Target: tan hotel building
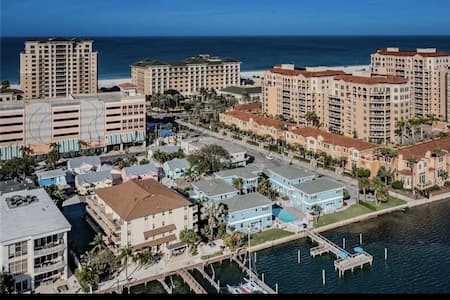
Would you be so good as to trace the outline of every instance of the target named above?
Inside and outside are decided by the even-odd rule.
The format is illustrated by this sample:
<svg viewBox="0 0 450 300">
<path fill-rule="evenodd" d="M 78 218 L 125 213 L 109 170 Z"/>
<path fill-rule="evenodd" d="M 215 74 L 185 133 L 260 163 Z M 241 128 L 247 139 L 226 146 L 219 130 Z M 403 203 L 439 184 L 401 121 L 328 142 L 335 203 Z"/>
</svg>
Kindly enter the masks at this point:
<svg viewBox="0 0 450 300">
<path fill-rule="evenodd" d="M 87 198 L 87 214 L 105 232 L 105 240 L 114 252 L 123 247 L 130 246 L 133 251 L 139 251 L 148 248 L 154 253 L 176 247 L 175 243 L 180 242 L 180 232 L 185 229 L 191 229 L 197 232 L 198 207 L 180 195 L 153 179 L 140 180 L 134 179 L 118 185 L 96 190 L 96 194 Z"/>
<path fill-rule="evenodd" d="M 138 93 L 145 95 L 150 95 L 160 93 L 170 89 L 174 89 L 185 95 L 198 94 L 202 88 L 209 90 L 212 88 L 218 91 L 226 87 L 240 85 L 240 62 L 234 59 L 214 57 L 209 55 L 201 55 L 188 58 L 182 61 L 170 62 L 163 62 L 151 59 L 142 60 L 132 65 L 131 70 L 132 83 L 137 86 Z"/>
<path fill-rule="evenodd" d="M 445 52 L 438 52 L 435 48 L 421 49 L 417 49 L 416 51 L 404 50 L 397 48 L 384 48 L 371 55 L 371 73 L 376 74 L 401 76 L 407 78 L 411 84 L 413 99 L 413 112 L 416 117 L 426 117 L 430 114 L 433 114 L 441 120 L 450 121 L 450 112 L 448 108 L 450 97 L 448 90 L 447 75 L 449 73 L 450 61 L 450 54 Z"/>
<path fill-rule="evenodd" d="M 88 94 L 97 92 L 97 52 L 93 52 L 92 45 L 93 41 L 89 40 L 57 38 L 52 38 L 47 40 L 31 40 L 25 42 L 25 50 L 20 53 L 20 88 L 24 93 L 25 99 L 48 98 L 67 97 L 71 94 Z"/>
<path fill-rule="evenodd" d="M 393 143 L 396 137 L 396 123 L 402 119 L 407 120 L 412 116 L 411 101 L 411 90 L 408 81 L 402 77 L 390 76 L 374 76 L 370 77 L 347 75 L 338 75 L 332 81 L 330 86 L 328 104 L 328 130 L 331 132 L 341 134 L 345 136 L 362 139 L 368 142 L 383 144 Z"/>
<path fill-rule="evenodd" d="M 84 141 L 90 148 L 97 147 L 105 148 L 116 145 L 121 147 L 125 144 L 136 143 L 145 143 L 146 125 L 146 119 L 145 100 L 144 96 L 125 96 L 119 92 L 89 95 L 73 95 L 69 98 L 61 99 L 41 99 L 25 101 L 6 102 L 0 103 L 0 159 L 5 160 L 22 156 L 21 146 L 25 146 L 31 149 L 33 154 L 44 154 L 50 151 L 50 143 L 57 143 L 60 147 L 60 152 L 80 151 L 79 140 Z"/>
<path fill-rule="evenodd" d="M 326 128 L 327 124 L 327 107 L 326 105 L 329 87 L 335 75 L 346 74 L 342 71 L 329 70 L 316 68 L 312 70 L 301 68 L 296 68 L 291 64 L 284 64 L 280 65 L 276 65 L 271 69 L 265 73 L 262 85 L 262 109 L 265 114 L 272 117 L 280 115 L 288 119 L 291 118 L 298 124 L 306 124 L 305 116 L 307 112 L 315 111 L 320 121 Z"/>
</svg>

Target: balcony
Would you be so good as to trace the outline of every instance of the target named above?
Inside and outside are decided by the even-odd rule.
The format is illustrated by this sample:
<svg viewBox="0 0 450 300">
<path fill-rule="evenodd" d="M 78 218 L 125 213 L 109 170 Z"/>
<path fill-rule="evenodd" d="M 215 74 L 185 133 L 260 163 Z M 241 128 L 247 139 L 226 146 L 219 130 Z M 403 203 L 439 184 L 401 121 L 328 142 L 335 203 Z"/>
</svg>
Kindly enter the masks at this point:
<svg viewBox="0 0 450 300">
<path fill-rule="evenodd" d="M 112 214 L 106 214 L 105 209 L 102 207 L 98 206 L 97 202 L 96 200 L 92 200 L 92 198 L 87 198 L 85 202 L 89 205 L 86 208 L 90 215 L 90 216 L 94 218 L 105 231 L 109 234 L 120 232 L 121 228 L 121 224 L 116 220 L 112 217 Z"/>
<path fill-rule="evenodd" d="M 34 249 L 34 255 L 35 257 L 42 256 L 50 254 L 57 252 L 63 251 L 65 248 L 65 244 L 62 242 L 58 244 L 53 244 L 47 245 L 43 247 L 37 248 Z"/>
<path fill-rule="evenodd" d="M 55 261 L 51 261 L 45 262 L 41 264 L 37 265 L 34 266 L 34 270 L 35 274 L 41 273 L 45 273 L 57 270 L 63 267 L 65 267 L 65 264 L 61 257 Z"/>
</svg>

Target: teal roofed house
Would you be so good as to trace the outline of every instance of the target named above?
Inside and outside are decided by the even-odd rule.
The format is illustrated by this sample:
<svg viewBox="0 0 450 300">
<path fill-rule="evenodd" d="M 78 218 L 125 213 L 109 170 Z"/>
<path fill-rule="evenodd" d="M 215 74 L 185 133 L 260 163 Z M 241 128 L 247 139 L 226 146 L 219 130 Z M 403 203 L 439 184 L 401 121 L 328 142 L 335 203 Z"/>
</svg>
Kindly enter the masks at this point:
<svg viewBox="0 0 450 300">
<path fill-rule="evenodd" d="M 320 178 L 318 179 L 312 180 L 293 185 L 294 190 L 290 200 L 293 206 L 305 214 L 311 212 L 311 206 L 318 204 L 321 208 L 321 212 L 326 214 L 335 212 L 339 208 L 343 207 L 343 195 L 344 185 L 338 183 L 332 180 L 324 178 Z"/>
<path fill-rule="evenodd" d="M 192 196 L 194 199 L 213 200 L 218 201 L 234 197 L 238 195 L 239 191 L 225 181 L 221 179 L 214 179 L 210 180 L 202 180 L 191 183 L 194 191 L 194 195 Z"/>
<path fill-rule="evenodd" d="M 285 196 L 291 197 L 293 192 L 293 185 L 312 180 L 316 175 L 308 170 L 307 170 L 294 167 L 290 166 L 282 166 L 278 167 L 267 169 L 267 174 L 271 183 L 273 188 L 282 195 Z"/>
<path fill-rule="evenodd" d="M 56 185 L 62 187 L 66 186 L 67 185 L 66 178 L 66 171 L 65 171 L 61 169 L 55 169 L 55 170 L 36 172 L 37 180 L 38 184 L 40 187 L 44 187 L 52 185 Z"/>
<path fill-rule="evenodd" d="M 221 200 L 227 209 L 227 215 L 226 219 L 228 232 L 232 232 L 233 229 L 240 232 L 247 233 L 249 226 L 252 226 L 252 232 L 259 231 L 272 226 L 272 201 L 257 192 L 249 194 L 237 196 L 233 198 Z"/>
<path fill-rule="evenodd" d="M 243 182 L 242 192 L 246 194 L 255 192 L 259 182 L 259 175 L 261 172 L 261 170 L 253 166 L 247 166 L 243 167 L 225 170 L 215 173 L 215 177 L 219 179 L 223 179 L 225 181 L 230 185 L 233 185 L 233 180 L 236 178 L 241 178 Z"/>
<path fill-rule="evenodd" d="M 178 179 L 184 177 L 185 175 L 186 170 L 189 169 L 190 165 L 188 161 L 185 159 L 183 159 L 176 158 L 171 160 L 164 163 L 163 166 L 164 173 L 167 178 L 174 179 Z"/>
</svg>

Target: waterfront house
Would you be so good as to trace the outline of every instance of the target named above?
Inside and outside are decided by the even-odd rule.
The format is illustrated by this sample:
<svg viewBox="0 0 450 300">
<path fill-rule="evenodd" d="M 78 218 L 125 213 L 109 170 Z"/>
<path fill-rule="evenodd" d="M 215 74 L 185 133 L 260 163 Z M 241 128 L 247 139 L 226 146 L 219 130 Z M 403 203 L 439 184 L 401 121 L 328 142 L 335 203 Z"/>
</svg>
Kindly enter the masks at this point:
<svg viewBox="0 0 450 300">
<path fill-rule="evenodd" d="M 225 206 L 227 210 L 226 225 L 227 223 L 227 231 L 232 233 L 233 229 L 244 233 L 248 233 L 248 226 L 252 226 L 252 232 L 258 232 L 268 227 L 272 227 L 272 201 L 258 193 L 252 193 L 250 194 L 242 195 L 227 199 L 221 200 L 221 201 Z"/>
<path fill-rule="evenodd" d="M 149 249 L 154 253 L 176 248 L 170 246 L 180 242 L 180 232 L 185 229 L 191 229 L 197 232 L 198 207 L 180 195 L 153 179 L 140 180 L 133 179 L 121 184 L 106 188 L 97 189 L 95 195 L 87 196 L 87 205 L 86 209 L 90 223 L 94 222 L 104 231 L 106 244 L 116 253 L 122 247 L 130 246 L 133 252 Z"/>
<path fill-rule="evenodd" d="M 319 179 L 309 180 L 293 185 L 293 192 L 290 198 L 291 204 L 297 209 L 301 211 L 305 214 L 311 212 L 311 207 L 314 205 L 319 205 L 322 213 L 332 213 L 343 206 L 343 193 L 344 187 L 343 185 L 329 179 L 323 178 L 317 178 Z"/>
<path fill-rule="evenodd" d="M 155 161 L 151 161 L 147 164 L 141 165 L 135 165 L 128 167 L 122 169 L 122 178 L 123 182 L 130 181 L 128 180 L 135 179 L 147 179 L 152 178 L 156 180 L 159 180 L 160 173 L 162 168 L 160 163 Z"/>
<path fill-rule="evenodd" d="M 82 174 L 98 171 L 101 169 L 101 164 L 100 157 L 98 156 L 82 156 L 80 157 L 72 158 L 68 160 L 67 164 L 67 168 L 73 175 L 77 175 Z"/>
<path fill-rule="evenodd" d="M 68 273 L 68 239 L 67 235 L 71 228 L 70 224 L 43 188 L 39 188 L 31 190 L 21 190 L 0 194 L 0 269 L 11 274 L 15 281 L 15 292 L 19 293 L 27 291 L 33 291 L 41 285 L 51 284 L 59 279 L 67 281 Z M 65 281 L 59 281 L 60 286 Z"/>
<path fill-rule="evenodd" d="M 194 199 L 213 200 L 218 201 L 234 197 L 238 195 L 239 191 L 222 179 L 213 179 L 211 180 L 202 180 L 191 183 L 194 191 L 194 195 L 192 196 Z"/>
<path fill-rule="evenodd" d="M 243 168 L 236 168 L 224 170 L 219 172 L 215 173 L 215 178 L 221 179 L 225 181 L 230 185 L 233 185 L 233 180 L 237 178 L 241 178 L 243 183 L 242 190 L 243 193 L 250 193 L 255 192 L 259 182 L 259 173 L 262 171 L 257 168 L 252 166 L 247 166 Z"/>
<path fill-rule="evenodd" d="M 314 173 L 310 172 L 309 170 L 303 169 L 298 168 L 290 166 L 281 166 L 267 169 L 268 176 L 272 186 L 277 192 L 284 196 L 292 197 L 293 188 L 292 186 L 303 182 L 311 180 L 315 177 Z"/>
<path fill-rule="evenodd" d="M 172 179 L 177 179 L 183 177 L 184 177 L 186 170 L 190 168 L 190 164 L 186 159 L 182 159 L 176 158 L 171 160 L 164 163 L 163 166 L 165 177 Z"/>
<path fill-rule="evenodd" d="M 88 194 L 92 192 L 98 188 L 103 188 L 112 186 L 113 182 L 113 177 L 110 170 L 106 170 L 108 171 L 94 172 L 83 174 L 77 175 L 75 178 L 75 186 L 77 190 L 80 195 L 84 195 Z"/>
<path fill-rule="evenodd" d="M 180 149 L 179 147 L 172 144 L 167 144 L 169 145 L 165 145 L 157 147 L 158 146 L 150 147 L 150 149 L 148 151 L 148 157 L 153 157 L 156 152 L 160 152 L 166 154 L 172 154 L 177 153 Z"/>
<path fill-rule="evenodd" d="M 54 170 L 44 171 L 40 172 L 36 172 L 37 180 L 38 184 L 40 187 L 44 187 L 52 185 L 56 185 L 60 187 L 63 187 L 67 185 L 66 178 L 66 173 L 64 170 L 60 169 L 56 169 Z"/>
</svg>

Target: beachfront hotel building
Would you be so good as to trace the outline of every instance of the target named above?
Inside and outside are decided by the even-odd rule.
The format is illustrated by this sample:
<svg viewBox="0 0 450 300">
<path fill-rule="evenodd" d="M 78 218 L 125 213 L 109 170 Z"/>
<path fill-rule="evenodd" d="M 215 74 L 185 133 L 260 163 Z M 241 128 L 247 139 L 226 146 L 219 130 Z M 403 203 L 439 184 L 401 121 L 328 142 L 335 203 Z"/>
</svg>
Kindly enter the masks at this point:
<svg viewBox="0 0 450 300">
<path fill-rule="evenodd" d="M 346 75 L 337 75 L 330 83 L 328 103 L 328 112 L 327 127 L 325 127 L 328 131 L 350 137 L 361 139 L 368 142 L 382 144 L 387 144 L 394 143 L 396 136 L 396 123 L 402 119 L 407 120 L 412 116 L 411 99 L 411 89 L 409 84 L 405 78 L 396 76 L 357 76 L 345 74 Z"/>
<path fill-rule="evenodd" d="M 59 279 L 67 281 L 68 271 L 68 233 L 71 229 L 71 225 L 66 219 L 43 188 L 27 190 L 18 190 L 0 194 L 0 267 L 3 272 L 9 272 L 15 279 L 15 292 L 33 291 L 41 285 L 52 283 Z"/>
<path fill-rule="evenodd" d="M 234 59 L 217 57 L 208 55 L 198 55 L 198 56 L 187 58 L 181 61 L 167 62 L 163 62 L 151 59 L 147 59 L 134 63 L 131 67 L 131 71 L 132 83 L 137 86 L 137 92 L 144 95 L 158 94 L 170 89 L 174 89 L 185 95 L 192 95 L 199 94 L 202 89 L 210 90 L 211 89 L 219 90 L 231 86 L 235 86 L 240 84 L 240 62 Z"/>
<path fill-rule="evenodd" d="M 51 38 L 47 40 L 29 40 L 25 42 L 25 47 L 24 51 L 20 53 L 20 88 L 24 93 L 26 99 L 67 97 L 71 94 L 89 94 L 97 92 L 97 52 L 93 52 L 92 45 L 93 41 L 89 40 L 58 38 Z"/>
<path fill-rule="evenodd" d="M 320 122 L 326 127 L 328 123 L 326 122 L 328 109 L 327 104 L 328 90 L 335 75 L 346 74 L 343 71 L 329 70 L 322 68 L 297 68 L 291 64 L 276 65 L 271 69 L 265 72 L 262 84 L 262 110 L 265 115 L 273 117 L 278 116 L 282 116 L 287 119 L 291 119 L 298 124 L 307 124 L 306 115 L 309 112 L 316 112 Z"/>
<path fill-rule="evenodd" d="M 448 106 L 450 101 L 448 89 L 447 77 L 449 72 L 450 60 L 450 54 L 445 52 L 436 51 L 436 48 L 430 48 L 418 49 L 414 51 L 408 50 L 401 50 L 398 48 L 381 48 L 371 55 L 371 72 L 375 74 L 400 76 L 409 80 L 412 90 L 413 115 L 416 117 L 426 117 L 430 114 L 433 114 L 442 121 L 450 121 L 450 113 Z"/>
<path fill-rule="evenodd" d="M 180 241 L 180 232 L 185 229 L 197 231 L 198 207 L 180 195 L 153 179 L 140 180 L 134 179 L 121 184 L 106 188 L 97 189 L 96 194 L 87 197 L 87 220 L 94 228 L 103 230 L 105 237 L 105 241 L 115 253 L 122 247 L 131 247 L 132 251 L 140 251 L 146 249 L 151 249 L 152 253 L 161 252 L 174 248 Z"/>
<path fill-rule="evenodd" d="M 0 160 L 5 160 L 22 156 L 22 146 L 30 148 L 32 154 L 45 154 L 49 152 L 51 143 L 57 143 L 61 153 L 80 150 L 80 140 L 87 144 L 82 148 L 93 148 L 100 147 L 104 149 L 137 143 L 145 143 L 146 113 L 144 96 L 127 97 L 119 92 L 113 93 L 102 93 L 90 95 L 72 95 L 68 98 L 62 99 L 42 99 L 0 103 Z"/>
</svg>

